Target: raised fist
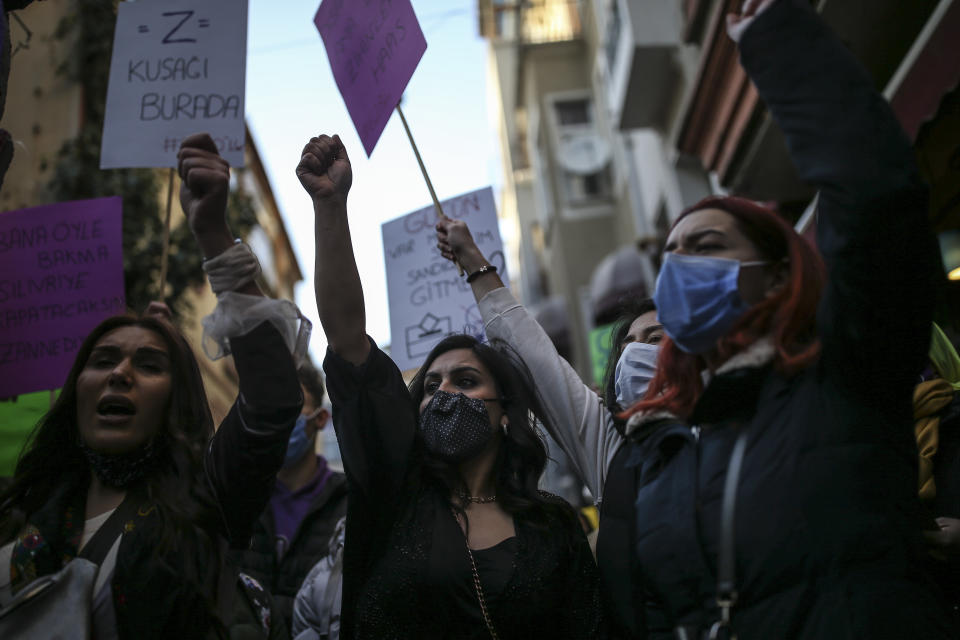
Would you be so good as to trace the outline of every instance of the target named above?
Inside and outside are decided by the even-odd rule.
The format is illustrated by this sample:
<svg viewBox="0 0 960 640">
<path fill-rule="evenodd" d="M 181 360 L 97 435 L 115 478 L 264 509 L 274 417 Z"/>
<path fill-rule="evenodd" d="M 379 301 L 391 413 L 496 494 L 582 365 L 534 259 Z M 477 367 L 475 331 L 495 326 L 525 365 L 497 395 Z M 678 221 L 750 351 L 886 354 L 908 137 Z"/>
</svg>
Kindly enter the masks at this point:
<svg viewBox="0 0 960 640">
<path fill-rule="evenodd" d="M 207 133 L 191 135 L 182 142 L 178 155 L 178 170 L 181 180 L 180 199 L 182 207 L 191 229 L 196 235 L 220 228 L 226 228 L 225 216 L 229 190 L 229 165 L 219 154 L 215 143 Z"/>
<path fill-rule="evenodd" d="M 296 172 L 301 184 L 314 201 L 340 200 L 345 204 L 352 182 L 352 168 L 346 151 L 338 136 L 321 135 L 310 140 L 304 148 Z"/>
</svg>

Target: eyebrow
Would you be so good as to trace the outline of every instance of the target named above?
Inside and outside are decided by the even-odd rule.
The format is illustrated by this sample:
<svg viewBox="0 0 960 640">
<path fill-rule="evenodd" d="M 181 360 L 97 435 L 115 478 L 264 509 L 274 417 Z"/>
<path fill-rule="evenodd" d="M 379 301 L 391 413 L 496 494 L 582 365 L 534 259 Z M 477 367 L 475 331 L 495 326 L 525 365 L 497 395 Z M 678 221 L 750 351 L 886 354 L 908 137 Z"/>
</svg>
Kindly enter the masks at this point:
<svg viewBox="0 0 960 640">
<path fill-rule="evenodd" d="M 663 331 L 663 324 L 654 324 L 641 331 L 641 336 L 645 339 L 649 338 L 651 334 L 657 331 Z"/>
<path fill-rule="evenodd" d="M 136 356 L 145 355 L 166 358 L 164 359 L 169 359 L 169 355 L 166 351 L 152 347 L 138 347 L 134 355 Z M 111 345 L 96 346 L 91 352 L 91 355 L 97 353 L 108 353 L 112 355 L 121 353 L 121 349 L 119 347 Z"/>
<path fill-rule="evenodd" d="M 684 238 L 685 243 L 688 245 L 692 244 L 701 239 L 706 235 L 715 234 L 723 236 L 727 236 L 725 232 L 719 229 L 713 228 L 708 228 L 706 229 L 699 230 L 689 234 Z M 664 251 L 668 252 L 676 250 L 676 242 L 671 242 L 664 247 Z"/>
<path fill-rule="evenodd" d="M 464 365 L 450 370 L 449 372 L 451 375 L 467 371 L 477 373 L 475 374 L 484 375 L 479 369 L 468 365 Z M 429 371 L 425 376 L 425 378 L 434 377 L 441 377 L 441 373 L 436 371 Z"/>
</svg>

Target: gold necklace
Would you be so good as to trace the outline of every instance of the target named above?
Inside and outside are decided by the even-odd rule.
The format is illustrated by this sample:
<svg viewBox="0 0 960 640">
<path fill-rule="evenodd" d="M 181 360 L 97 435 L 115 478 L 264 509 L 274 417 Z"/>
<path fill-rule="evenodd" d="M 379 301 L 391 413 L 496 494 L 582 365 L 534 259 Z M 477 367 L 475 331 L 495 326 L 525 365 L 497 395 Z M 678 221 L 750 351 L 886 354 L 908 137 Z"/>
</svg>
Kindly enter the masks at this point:
<svg viewBox="0 0 960 640">
<path fill-rule="evenodd" d="M 473 496 L 461 491 L 458 495 L 461 501 L 466 503 L 485 504 L 497 501 L 497 495 L 487 496 Z"/>
<path fill-rule="evenodd" d="M 479 574 L 474 557 L 466 533 L 461 530 L 463 534 L 466 548 L 470 562 L 472 575 L 475 591 L 477 596 L 483 619 L 492 640 L 499 640 L 499 637 L 493 625 L 492 620 L 486 606 L 486 601 L 481 584 Z M 458 529 L 460 526 L 458 513 L 451 506 L 451 511 L 457 523 Z M 491 498 L 483 498 L 489 502 L 495 501 L 496 495 Z M 466 496 L 471 498 L 474 496 Z"/>
</svg>

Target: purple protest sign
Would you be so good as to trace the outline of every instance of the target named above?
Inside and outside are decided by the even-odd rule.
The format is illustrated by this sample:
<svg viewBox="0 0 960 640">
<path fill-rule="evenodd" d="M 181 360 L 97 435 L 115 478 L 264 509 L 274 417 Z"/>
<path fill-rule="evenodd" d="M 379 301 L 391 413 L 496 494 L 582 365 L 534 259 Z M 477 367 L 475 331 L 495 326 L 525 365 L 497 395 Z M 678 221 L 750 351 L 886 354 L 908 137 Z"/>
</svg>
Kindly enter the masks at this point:
<svg viewBox="0 0 960 640">
<path fill-rule="evenodd" d="M 90 330 L 105 318 L 125 311 L 122 247 L 122 202 L 119 196 L 29 208 L 0 214 L 0 376 L 0 398 L 62 386 L 80 345 Z"/>
<path fill-rule="evenodd" d="M 323 0 L 315 15 L 314 22 L 323 40 L 334 77 L 367 154 L 371 154 L 394 109 L 398 103 L 427 46 L 425 39 L 409 0 Z"/>
</svg>

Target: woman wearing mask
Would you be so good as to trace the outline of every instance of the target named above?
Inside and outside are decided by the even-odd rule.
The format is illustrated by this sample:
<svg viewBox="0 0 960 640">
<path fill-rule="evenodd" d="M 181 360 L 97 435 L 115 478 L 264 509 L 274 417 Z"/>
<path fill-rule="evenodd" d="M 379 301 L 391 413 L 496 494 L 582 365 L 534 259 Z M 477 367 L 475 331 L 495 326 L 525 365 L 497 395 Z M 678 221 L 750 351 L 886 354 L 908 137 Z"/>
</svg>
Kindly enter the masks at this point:
<svg viewBox="0 0 960 640">
<path fill-rule="evenodd" d="M 642 398 L 653 375 L 663 328 L 657 320 L 654 302 L 645 299 L 627 300 L 613 330 L 611 355 L 608 360 L 603 399 L 584 383 L 568 362 L 559 355 L 551 340 L 529 312 L 516 301 L 474 242 L 464 221 L 449 219 L 437 223 L 438 247 L 444 258 L 457 260 L 467 273 L 480 275 L 469 279 L 489 338 L 503 341 L 515 351 L 530 370 L 536 372 L 536 383 L 547 418 L 544 425 L 572 463 L 580 479 L 596 498 L 600 508 L 600 521 L 596 547 L 605 623 L 613 637 L 635 636 L 633 595 L 635 590 L 625 558 L 630 557 L 634 524 L 634 489 L 633 468 L 627 464 L 639 444 L 623 436 L 624 422 L 616 416 Z"/>
<path fill-rule="evenodd" d="M 395 364 L 366 337 L 363 295 L 350 240 L 345 204 L 353 176 L 346 152 L 338 137 L 320 136 L 307 143 L 296 173 L 313 201 L 316 219 L 316 290 L 319 313 L 330 346 L 324 365 L 349 491 L 343 566 L 341 638 L 594 638 L 599 630 L 599 600 L 596 568 L 575 512 L 569 505 L 536 489 L 545 464 L 547 452 L 533 425 L 534 416 L 546 421 L 528 374 L 504 352 L 463 335 L 447 337 L 432 350 L 408 391 Z"/>
<path fill-rule="evenodd" d="M 28 637 L 48 637 L 66 623 L 73 638 L 91 629 L 94 637 L 127 639 L 227 637 L 229 629 L 252 621 L 252 637 L 282 637 L 286 628 L 269 622 L 269 598 L 259 588 L 252 594 L 257 608 L 246 622 L 233 616 L 247 603 L 238 593 L 237 571 L 224 562 L 227 544 L 243 546 L 268 497 L 302 401 L 291 351 L 298 313 L 291 303 L 265 299 L 254 281 L 260 267 L 247 246 L 235 243 L 224 218 L 230 171 L 207 134 L 187 137 L 180 151 L 181 201 L 220 304 L 206 321 L 206 336 L 221 349 L 233 351 L 241 394 L 215 435 L 198 365 L 188 344 L 172 325 L 155 315 L 112 317 L 99 324 L 83 342 L 56 403 L 38 425 L 19 460 L 12 483 L 0 499 L 0 602 L 7 605 L 0 626 L 22 605 L 28 616 L 50 596 L 36 585 L 56 572 L 83 572 L 88 546 L 100 548 L 99 572 L 82 574 L 90 581 L 68 583 L 91 589 L 85 602 L 59 609 L 47 619 L 31 619 L 41 627 Z"/>
<path fill-rule="evenodd" d="M 942 277 L 936 245 L 927 225 L 927 198 L 908 142 L 889 107 L 846 48 L 803 0 L 748 0 L 741 15 L 728 19 L 730 35 L 739 42 L 742 63 L 784 133 L 799 174 L 819 188 L 817 241 L 825 266 L 793 229 L 770 211 L 738 198 L 708 198 L 680 216 L 670 232 L 654 298 L 667 334 L 649 391 L 626 425 L 631 437 L 666 419 L 671 439 L 637 460 L 635 568 L 647 598 L 640 623 L 650 638 L 698 637 L 709 629 L 725 628 L 745 638 L 952 638 L 936 594 L 920 568 L 923 551 L 911 403 L 913 384 L 925 363 L 936 278 Z M 700 425 L 699 438 L 686 425 Z"/>
</svg>

